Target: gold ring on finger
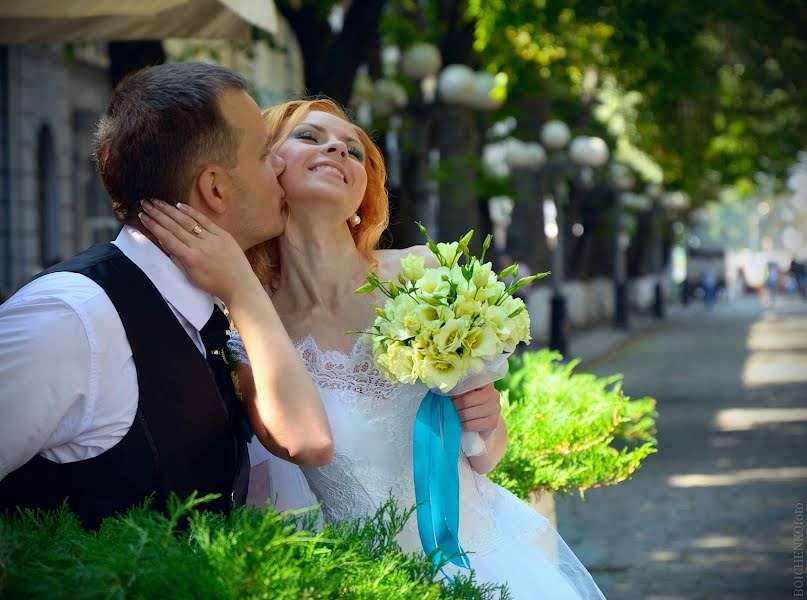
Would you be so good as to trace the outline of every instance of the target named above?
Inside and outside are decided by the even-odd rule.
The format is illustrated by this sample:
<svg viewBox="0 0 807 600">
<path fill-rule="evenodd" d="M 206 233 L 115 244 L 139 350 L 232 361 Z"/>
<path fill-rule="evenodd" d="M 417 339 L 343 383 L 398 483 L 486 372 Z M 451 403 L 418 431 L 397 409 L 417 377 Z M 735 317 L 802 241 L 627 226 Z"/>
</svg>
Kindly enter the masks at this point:
<svg viewBox="0 0 807 600">
<path fill-rule="evenodd" d="M 192 229 L 193 230 L 191 230 L 194 235 L 199 236 L 204 230 L 202 226 L 198 223 L 196 223 Z"/>
</svg>

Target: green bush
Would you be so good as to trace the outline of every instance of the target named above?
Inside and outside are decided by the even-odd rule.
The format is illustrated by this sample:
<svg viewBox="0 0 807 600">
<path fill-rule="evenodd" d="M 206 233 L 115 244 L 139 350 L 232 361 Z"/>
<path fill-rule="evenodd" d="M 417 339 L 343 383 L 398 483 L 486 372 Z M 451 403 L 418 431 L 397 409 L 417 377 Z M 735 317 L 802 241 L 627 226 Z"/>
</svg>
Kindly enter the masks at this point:
<svg viewBox="0 0 807 600">
<path fill-rule="evenodd" d="M 540 490 L 564 493 L 615 484 L 629 478 L 647 456 L 655 452 L 655 400 L 648 398 L 632 400 L 623 394 L 621 387 L 622 375 L 599 378 L 593 375 L 573 372 L 579 361 L 563 364 L 560 353 L 544 350 L 536 352 L 526 352 L 511 359 L 510 373 L 496 385 L 502 391 L 503 415 L 508 427 L 509 443 L 505 456 L 489 477 L 524 500 L 531 492 Z"/>
<path fill-rule="evenodd" d="M 394 539 L 409 514 L 401 514 L 390 500 L 371 518 L 324 526 L 321 532 L 313 532 L 316 512 L 279 513 L 244 507 L 227 517 L 198 510 L 204 499 L 189 499 L 186 503 L 172 499 L 168 517 L 142 506 L 122 516 L 106 519 L 98 532 L 87 532 L 67 508 L 54 513 L 28 511 L 0 519 L 0 598 L 54 599 L 141 598 L 248 599 L 252 598 L 295 599 L 307 598 L 482 599 L 498 597 L 499 587 L 474 583 L 473 576 L 457 576 L 451 584 L 434 583 L 435 567 L 423 556 L 403 555 Z"/>
</svg>

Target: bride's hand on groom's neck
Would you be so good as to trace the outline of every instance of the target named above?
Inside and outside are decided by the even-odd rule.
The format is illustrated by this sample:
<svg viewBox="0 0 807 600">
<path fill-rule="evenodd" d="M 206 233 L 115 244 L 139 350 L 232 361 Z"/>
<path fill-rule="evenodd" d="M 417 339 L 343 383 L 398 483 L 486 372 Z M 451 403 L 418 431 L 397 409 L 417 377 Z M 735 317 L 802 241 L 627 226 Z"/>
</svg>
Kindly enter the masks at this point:
<svg viewBox="0 0 807 600">
<path fill-rule="evenodd" d="M 243 251 L 231 234 L 217 225 L 198 210 L 186 204 L 171 205 L 158 199 L 142 201 L 143 211 L 138 215 L 145 228 L 155 237 L 174 263 L 182 269 L 194 284 L 219 298 L 228 306 L 241 294 L 265 293 L 253 271 Z"/>
</svg>

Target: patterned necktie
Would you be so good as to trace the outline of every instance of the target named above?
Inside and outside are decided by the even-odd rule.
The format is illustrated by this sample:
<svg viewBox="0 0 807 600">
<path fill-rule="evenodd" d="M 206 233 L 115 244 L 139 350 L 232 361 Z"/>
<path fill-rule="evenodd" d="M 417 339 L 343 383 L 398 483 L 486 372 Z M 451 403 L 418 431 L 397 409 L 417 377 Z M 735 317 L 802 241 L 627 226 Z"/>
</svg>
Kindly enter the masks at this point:
<svg viewBox="0 0 807 600">
<path fill-rule="evenodd" d="M 220 308 L 214 304 L 213 313 L 200 332 L 202 340 L 206 350 L 206 358 L 214 376 L 217 387 L 225 404 L 229 420 L 237 411 L 238 403 L 229 365 L 229 357 L 227 348 L 229 321 Z"/>
</svg>

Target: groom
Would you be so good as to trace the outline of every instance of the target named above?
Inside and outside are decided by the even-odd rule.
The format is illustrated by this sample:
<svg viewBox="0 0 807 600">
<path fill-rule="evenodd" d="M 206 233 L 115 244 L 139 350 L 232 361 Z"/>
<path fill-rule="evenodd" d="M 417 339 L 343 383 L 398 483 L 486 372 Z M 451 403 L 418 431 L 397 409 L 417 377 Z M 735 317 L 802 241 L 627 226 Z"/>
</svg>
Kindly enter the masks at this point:
<svg viewBox="0 0 807 600">
<path fill-rule="evenodd" d="M 281 207 L 283 191 L 276 180 L 286 163 L 268 150 L 267 132 L 258 107 L 246 92 L 247 81 L 226 68 L 204 64 L 183 63 L 151 67 L 135 74 L 119 84 L 98 127 L 95 152 L 99 171 L 123 229 L 113 243 L 98 245 L 46 271 L 0 306 L 0 511 L 24 507 L 58 508 L 66 500 L 85 526 L 96 527 L 102 519 L 152 498 L 157 508 L 164 508 L 169 494 L 215 493 L 221 496 L 208 507 L 226 512 L 245 501 L 249 466 L 239 407 L 230 379 L 219 353 L 227 324 L 210 294 L 194 286 L 139 224 L 140 199 L 156 197 L 197 206 L 246 249 L 282 233 Z"/>
</svg>

